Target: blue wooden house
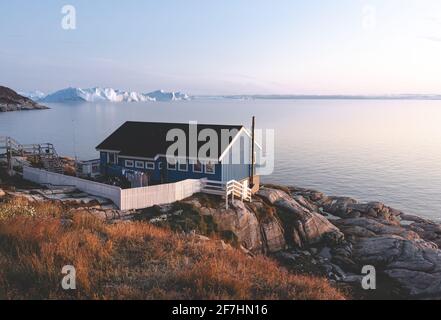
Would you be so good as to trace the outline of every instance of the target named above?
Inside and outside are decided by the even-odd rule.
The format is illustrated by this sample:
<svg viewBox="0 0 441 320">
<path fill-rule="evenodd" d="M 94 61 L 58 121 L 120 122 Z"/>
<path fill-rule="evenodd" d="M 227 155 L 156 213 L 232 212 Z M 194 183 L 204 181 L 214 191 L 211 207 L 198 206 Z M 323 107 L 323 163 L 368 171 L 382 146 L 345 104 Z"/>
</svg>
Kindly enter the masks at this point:
<svg viewBox="0 0 441 320">
<path fill-rule="evenodd" d="M 198 124 L 193 128 L 187 123 L 173 123 L 133 122 L 129 121 L 125 123 L 95 148 L 100 152 L 100 165 L 102 174 L 109 176 L 124 176 L 135 181 L 141 181 L 139 185 L 131 186 L 144 186 L 165 183 L 170 183 L 190 179 L 204 179 L 226 183 L 233 180 L 240 182 L 251 181 L 253 185 L 259 182 L 255 174 L 255 166 L 251 164 L 260 155 L 261 147 L 255 143 L 255 148 L 251 147 L 253 143 L 252 135 L 243 125 L 218 125 Z M 171 130 L 177 130 L 185 133 L 186 140 L 186 152 L 183 158 L 181 153 L 178 158 L 170 161 L 169 148 L 175 141 L 167 141 L 167 136 Z M 193 143 L 195 143 L 198 151 L 206 142 L 203 138 L 208 129 L 218 135 L 218 141 L 210 141 L 217 146 L 218 152 L 211 153 L 204 159 L 194 158 L 191 152 Z M 195 135 L 200 138 L 195 142 Z M 193 135 L 193 141 L 189 138 Z M 228 135 L 228 139 L 223 138 Z"/>
</svg>

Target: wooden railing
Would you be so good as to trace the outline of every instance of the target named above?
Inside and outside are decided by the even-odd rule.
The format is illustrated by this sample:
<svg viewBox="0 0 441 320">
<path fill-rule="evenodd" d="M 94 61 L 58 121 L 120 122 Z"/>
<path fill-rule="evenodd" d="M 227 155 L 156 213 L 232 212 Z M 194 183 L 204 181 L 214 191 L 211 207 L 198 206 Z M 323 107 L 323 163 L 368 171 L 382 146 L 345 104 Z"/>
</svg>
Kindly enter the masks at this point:
<svg viewBox="0 0 441 320">
<path fill-rule="evenodd" d="M 252 196 L 252 192 L 250 188 L 246 185 L 235 180 L 233 180 L 226 182 L 214 181 L 202 179 L 202 187 L 201 191 L 204 193 L 225 196 L 226 200 L 226 209 L 229 205 L 228 198 L 231 194 L 231 198 L 237 197 L 243 201 L 247 201 L 251 202 Z"/>
<path fill-rule="evenodd" d="M 55 149 L 54 145 L 50 143 L 34 144 L 21 144 L 13 138 L 5 136 L 0 136 L 0 155 L 3 154 L 7 155 L 9 159 L 14 156 L 20 156 L 24 157 L 29 156 L 36 156 L 40 158 L 45 168 L 50 171 L 62 173 L 63 169 L 63 165 Z"/>
</svg>

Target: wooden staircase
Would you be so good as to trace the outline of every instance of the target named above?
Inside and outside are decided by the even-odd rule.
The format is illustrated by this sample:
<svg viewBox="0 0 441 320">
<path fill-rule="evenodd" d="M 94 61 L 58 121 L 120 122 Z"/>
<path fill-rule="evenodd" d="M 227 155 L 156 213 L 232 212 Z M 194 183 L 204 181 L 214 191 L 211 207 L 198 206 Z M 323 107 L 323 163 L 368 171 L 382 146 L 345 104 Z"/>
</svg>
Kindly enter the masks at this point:
<svg viewBox="0 0 441 320">
<path fill-rule="evenodd" d="M 18 143 L 15 139 L 8 137 L 0 136 L 0 157 L 2 156 L 7 158 L 11 167 L 12 159 L 14 157 L 34 157 L 39 160 L 40 160 L 44 168 L 48 171 L 59 173 L 63 173 L 63 164 L 55 149 L 54 145 L 50 143 L 36 144 L 22 144 Z M 25 160 L 18 160 L 16 161 L 22 165 L 27 165 L 30 163 Z"/>
</svg>

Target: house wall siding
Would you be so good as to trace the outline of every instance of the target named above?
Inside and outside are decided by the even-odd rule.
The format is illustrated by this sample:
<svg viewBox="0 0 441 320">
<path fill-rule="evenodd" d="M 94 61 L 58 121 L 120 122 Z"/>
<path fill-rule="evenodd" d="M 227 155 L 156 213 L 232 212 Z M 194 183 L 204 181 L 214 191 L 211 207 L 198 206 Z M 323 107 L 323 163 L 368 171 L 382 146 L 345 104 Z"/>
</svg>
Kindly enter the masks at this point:
<svg viewBox="0 0 441 320">
<path fill-rule="evenodd" d="M 129 170 L 146 172 L 152 181 L 159 182 L 163 178 L 164 182 L 175 182 L 190 179 L 199 179 L 206 178 L 209 180 L 222 181 L 222 171 L 223 167 L 220 163 L 215 165 L 215 172 L 214 174 L 194 172 L 192 164 L 188 164 L 187 171 L 180 171 L 177 166 L 176 170 L 167 169 L 167 163 L 165 157 L 160 157 L 156 160 L 142 160 L 134 158 L 119 156 L 117 165 L 111 165 L 107 163 L 107 152 L 101 152 L 101 164 L 103 173 L 113 176 L 123 176 L 123 169 Z M 145 169 L 133 167 L 126 167 L 126 160 L 132 160 L 135 165 L 135 161 L 151 162 L 155 162 L 155 169 Z M 162 164 L 164 169 L 160 169 L 160 164 Z"/>
<path fill-rule="evenodd" d="M 227 182 L 231 180 L 234 180 L 239 181 L 248 178 L 250 174 L 250 168 L 251 166 L 247 164 L 222 164 L 223 169 L 222 170 L 222 181 Z"/>
<path fill-rule="evenodd" d="M 251 149 L 250 140 L 249 136 L 244 133 L 242 133 L 240 137 L 236 140 L 227 153 L 222 160 L 222 181 L 227 182 L 233 180 L 240 181 L 249 177 L 251 172 Z M 234 153 L 235 157 L 232 157 Z"/>
<path fill-rule="evenodd" d="M 208 180 L 221 181 L 222 181 L 222 165 L 220 164 L 215 164 L 215 173 L 213 174 L 208 174 L 204 172 L 202 173 L 194 172 L 193 170 L 193 166 L 192 164 L 188 164 L 188 171 L 179 171 L 178 169 L 174 170 L 167 170 L 167 180 L 171 182 L 179 181 L 187 179 L 198 179 L 207 178 Z"/>
<path fill-rule="evenodd" d="M 107 158 L 107 152 L 102 152 L 101 150 L 100 155 L 100 169 L 102 174 L 106 174 Z"/>
</svg>

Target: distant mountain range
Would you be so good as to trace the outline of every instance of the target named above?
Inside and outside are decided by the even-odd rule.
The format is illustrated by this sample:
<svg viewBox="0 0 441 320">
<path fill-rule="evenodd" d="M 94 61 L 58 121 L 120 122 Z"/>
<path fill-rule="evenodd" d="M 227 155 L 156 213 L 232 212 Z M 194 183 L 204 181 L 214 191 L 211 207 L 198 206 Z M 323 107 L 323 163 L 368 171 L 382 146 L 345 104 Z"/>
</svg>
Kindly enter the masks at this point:
<svg viewBox="0 0 441 320">
<path fill-rule="evenodd" d="M 0 112 L 12 111 L 29 110 L 44 109 L 48 109 L 48 108 L 24 96 L 19 94 L 11 89 L 6 87 L 0 86 Z"/>
<path fill-rule="evenodd" d="M 80 102 L 135 102 L 158 101 L 174 101 L 189 100 L 190 98 L 187 94 L 179 92 L 168 92 L 161 90 L 154 91 L 149 93 L 142 93 L 117 90 L 112 88 L 102 88 L 98 87 L 85 89 L 79 88 L 74 88 L 70 87 L 70 88 L 63 89 L 50 94 L 46 95 L 40 91 L 35 91 L 26 93 L 22 93 L 23 95 L 39 102 L 48 103 Z"/>
</svg>

